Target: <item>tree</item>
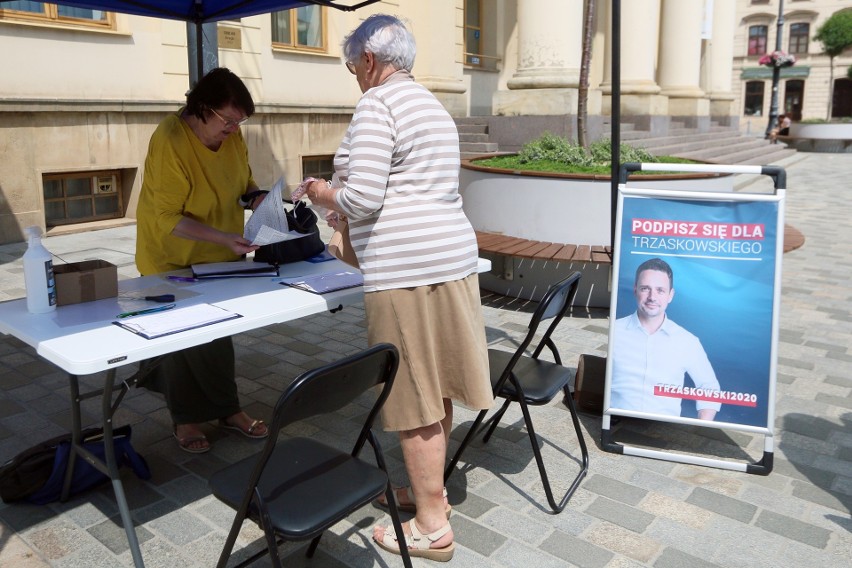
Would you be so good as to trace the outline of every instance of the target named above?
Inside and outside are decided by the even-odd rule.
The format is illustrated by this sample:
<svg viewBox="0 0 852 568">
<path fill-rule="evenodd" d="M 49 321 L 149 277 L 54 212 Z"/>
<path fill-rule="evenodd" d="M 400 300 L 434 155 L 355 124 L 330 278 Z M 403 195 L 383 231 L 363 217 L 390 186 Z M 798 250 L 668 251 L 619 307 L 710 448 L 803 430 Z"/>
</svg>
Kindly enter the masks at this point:
<svg viewBox="0 0 852 568">
<path fill-rule="evenodd" d="M 848 10 L 835 13 L 821 25 L 814 36 L 814 39 L 823 43 L 823 52 L 830 57 L 830 69 L 829 92 L 827 119 L 831 119 L 832 115 L 834 88 L 834 58 L 839 55 L 847 48 L 852 46 L 852 11 Z"/>
<path fill-rule="evenodd" d="M 578 144 L 583 148 L 588 148 L 587 133 L 586 125 L 588 112 L 587 107 L 593 33 L 595 14 L 595 0 L 585 0 L 584 5 L 584 15 L 582 49 L 580 73 L 579 78 L 577 123 L 578 131 Z"/>
</svg>

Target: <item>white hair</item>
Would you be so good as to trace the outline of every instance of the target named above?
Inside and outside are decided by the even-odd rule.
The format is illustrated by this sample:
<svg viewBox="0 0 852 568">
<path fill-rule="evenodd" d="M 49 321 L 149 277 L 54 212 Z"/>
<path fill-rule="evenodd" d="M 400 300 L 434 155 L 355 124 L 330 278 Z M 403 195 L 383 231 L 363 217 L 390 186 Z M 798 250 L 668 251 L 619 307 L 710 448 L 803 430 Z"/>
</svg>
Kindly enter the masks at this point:
<svg viewBox="0 0 852 568">
<path fill-rule="evenodd" d="M 358 27 L 345 37 L 342 47 L 344 56 L 346 62 L 356 62 L 366 52 L 372 53 L 379 62 L 389 64 L 397 70 L 411 71 L 416 55 L 416 47 L 414 37 L 398 17 L 382 14 L 375 14 L 364 20 Z"/>
</svg>

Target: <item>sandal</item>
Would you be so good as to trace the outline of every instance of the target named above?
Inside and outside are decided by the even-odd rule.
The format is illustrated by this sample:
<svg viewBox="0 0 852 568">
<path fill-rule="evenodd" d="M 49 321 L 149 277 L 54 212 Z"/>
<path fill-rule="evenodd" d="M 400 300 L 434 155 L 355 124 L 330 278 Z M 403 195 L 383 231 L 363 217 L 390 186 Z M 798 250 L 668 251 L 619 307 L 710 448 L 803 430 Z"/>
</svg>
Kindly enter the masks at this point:
<svg viewBox="0 0 852 568">
<path fill-rule="evenodd" d="M 410 486 L 393 489 L 397 502 L 397 510 L 401 512 L 412 513 L 416 513 L 416 505 L 414 496 Z M 376 499 L 375 503 L 380 507 L 387 509 L 388 505 L 384 498 L 384 494 Z M 447 502 L 445 511 L 447 518 L 450 518 L 452 511 L 452 506 Z M 443 496 L 446 500 L 448 494 L 445 486 L 443 490 Z M 400 498 L 401 494 L 405 496 L 406 503 Z"/>
<path fill-rule="evenodd" d="M 177 433 L 177 425 L 175 424 L 173 428 L 173 435 L 181 449 L 186 452 L 196 454 L 206 453 L 210 450 L 211 446 L 209 442 L 204 434 L 192 436 L 179 437 Z M 192 445 L 197 442 L 204 442 L 200 447 L 193 447 Z"/>
<path fill-rule="evenodd" d="M 411 534 L 405 534 L 405 540 L 411 557 L 419 557 L 441 562 L 447 562 L 453 557 L 455 546 L 454 541 L 442 548 L 431 548 L 431 544 L 447 534 L 451 528 L 449 522 L 439 529 L 429 534 L 422 534 L 419 530 L 414 519 L 409 522 Z M 399 543 L 393 527 L 389 525 L 385 530 L 382 540 L 374 540 L 378 546 L 387 551 L 396 554 L 400 554 Z"/>
<path fill-rule="evenodd" d="M 266 438 L 269 434 L 268 429 L 264 430 L 263 433 L 255 433 L 256 430 L 265 425 L 264 420 L 253 420 L 249 427 L 245 430 L 236 425 L 228 424 L 226 419 L 220 419 L 219 422 L 220 427 L 238 432 L 244 436 L 251 439 L 261 439 Z"/>
</svg>

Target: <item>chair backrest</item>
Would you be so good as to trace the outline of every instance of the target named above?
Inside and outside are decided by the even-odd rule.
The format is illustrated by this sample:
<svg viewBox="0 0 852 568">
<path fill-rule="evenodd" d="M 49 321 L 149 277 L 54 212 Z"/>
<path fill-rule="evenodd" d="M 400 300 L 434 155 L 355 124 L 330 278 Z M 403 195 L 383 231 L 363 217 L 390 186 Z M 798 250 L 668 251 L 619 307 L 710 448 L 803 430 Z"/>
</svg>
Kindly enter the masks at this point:
<svg viewBox="0 0 852 568">
<path fill-rule="evenodd" d="M 271 424 L 271 431 L 277 432 L 288 425 L 317 415 L 328 414 L 339 410 L 349 404 L 364 392 L 378 385 L 383 385 L 378 398 L 365 422 L 370 425 L 387 397 L 398 367 L 399 356 L 396 348 L 392 344 L 384 343 L 319 368 L 308 371 L 298 376 L 280 397 L 275 407 Z"/>
<path fill-rule="evenodd" d="M 576 295 L 581 273 L 577 271 L 550 287 L 541 300 L 530 321 L 527 334 L 508 365 L 504 374 L 508 375 L 515 364 L 526 351 L 535 337 L 541 323 L 548 320 L 553 320 L 537 345 L 531 356 L 537 359 L 545 346 L 550 348 L 556 363 L 561 364 L 559 353 L 551 338 L 552 334 L 570 308 L 572 299 Z"/>
</svg>

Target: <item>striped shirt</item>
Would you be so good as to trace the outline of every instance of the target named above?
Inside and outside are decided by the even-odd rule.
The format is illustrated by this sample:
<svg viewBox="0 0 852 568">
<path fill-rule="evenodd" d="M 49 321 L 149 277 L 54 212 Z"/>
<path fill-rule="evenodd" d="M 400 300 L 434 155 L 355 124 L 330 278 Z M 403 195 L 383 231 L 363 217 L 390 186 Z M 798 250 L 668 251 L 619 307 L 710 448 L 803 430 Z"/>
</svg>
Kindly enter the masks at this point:
<svg viewBox="0 0 852 568">
<path fill-rule="evenodd" d="M 476 271 L 478 250 L 474 232 L 462 209 L 462 199 L 458 192 L 460 161 L 458 133 L 454 121 L 433 94 L 415 82 L 408 71 L 396 71 L 380 85 L 365 92 L 357 104 L 353 118 L 334 158 L 335 185 L 342 188 L 336 194 L 337 206 L 349 220 L 351 241 L 364 277 L 365 292 L 421 286 L 462 279 Z"/>
</svg>

